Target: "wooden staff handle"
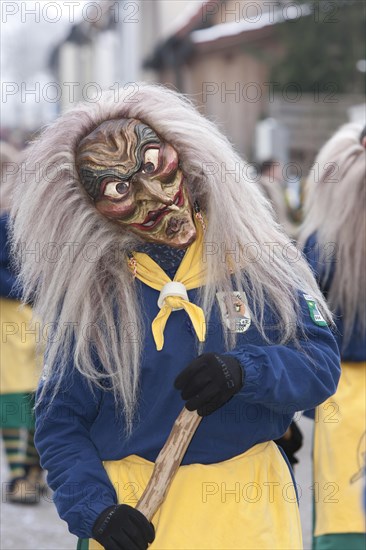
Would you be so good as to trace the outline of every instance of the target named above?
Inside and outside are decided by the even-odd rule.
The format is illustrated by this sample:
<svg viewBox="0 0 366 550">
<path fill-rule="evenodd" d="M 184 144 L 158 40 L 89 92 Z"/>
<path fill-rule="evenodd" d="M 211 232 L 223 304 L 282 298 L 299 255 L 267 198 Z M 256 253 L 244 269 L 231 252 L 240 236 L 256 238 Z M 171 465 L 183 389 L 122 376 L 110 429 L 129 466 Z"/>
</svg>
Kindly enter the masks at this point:
<svg viewBox="0 0 366 550">
<path fill-rule="evenodd" d="M 150 522 L 164 500 L 170 485 L 179 467 L 190 442 L 196 430 L 202 419 L 195 411 L 189 411 L 184 407 L 176 420 L 164 446 L 157 457 L 151 477 L 142 495 L 137 504 L 136 509 L 143 513 Z"/>
</svg>

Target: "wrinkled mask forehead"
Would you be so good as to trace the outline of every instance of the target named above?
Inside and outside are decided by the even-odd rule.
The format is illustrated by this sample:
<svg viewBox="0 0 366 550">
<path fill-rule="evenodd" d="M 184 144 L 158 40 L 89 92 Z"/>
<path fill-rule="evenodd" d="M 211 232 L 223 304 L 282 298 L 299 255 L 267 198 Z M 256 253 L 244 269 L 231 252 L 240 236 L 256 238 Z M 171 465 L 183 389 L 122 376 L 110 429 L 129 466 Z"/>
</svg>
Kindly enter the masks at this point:
<svg viewBox="0 0 366 550">
<path fill-rule="evenodd" d="M 160 140 L 154 130 L 142 122 L 136 119 L 118 119 L 105 121 L 81 141 L 76 152 L 76 164 L 81 182 L 88 194 L 95 200 L 99 195 L 101 183 L 104 178 L 116 176 L 120 179 L 128 180 L 140 169 L 143 162 L 143 154 L 146 147 L 152 144 L 160 145 Z"/>
</svg>

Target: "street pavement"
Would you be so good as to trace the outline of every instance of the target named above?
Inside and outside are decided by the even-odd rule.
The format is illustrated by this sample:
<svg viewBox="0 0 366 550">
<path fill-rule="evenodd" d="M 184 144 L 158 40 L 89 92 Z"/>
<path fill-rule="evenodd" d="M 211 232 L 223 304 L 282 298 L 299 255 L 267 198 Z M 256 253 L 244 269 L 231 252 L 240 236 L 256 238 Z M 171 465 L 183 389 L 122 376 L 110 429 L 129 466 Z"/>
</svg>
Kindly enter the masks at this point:
<svg viewBox="0 0 366 550">
<path fill-rule="evenodd" d="M 6 482 L 7 476 L 5 460 L 1 448 L 1 468 L 2 490 L 1 515 L 0 550 L 75 550 L 77 542 L 76 538 L 68 532 L 66 524 L 58 516 L 51 497 L 44 494 L 39 504 L 32 506 L 13 505 L 6 502 Z M 296 468 L 296 479 L 298 487 L 300 500 L 300 512 L 303 526 L 304 550 L 311 550 L 311 503 L 312 497 L 311 484 L 311 457 L 312 435 L 312 422 L 303 416 L 298 423 L 304 434 L 304 444 L 298 455 L 300 463 Z"/>
</svg>

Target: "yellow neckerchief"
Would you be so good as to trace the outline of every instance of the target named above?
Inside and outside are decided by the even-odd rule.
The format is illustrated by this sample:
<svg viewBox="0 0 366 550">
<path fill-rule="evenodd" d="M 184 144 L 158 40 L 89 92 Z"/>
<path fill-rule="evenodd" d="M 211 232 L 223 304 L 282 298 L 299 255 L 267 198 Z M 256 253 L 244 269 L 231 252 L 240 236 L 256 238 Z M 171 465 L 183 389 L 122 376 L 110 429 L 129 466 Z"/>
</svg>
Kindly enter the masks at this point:
<svg viewBox="0 0 366 550">
<path fill-rule="evenodd" d="M 183 285 L 187 291 L 204 285 L 206 277 L 206 270 L 202 262 L 203 242 L 203 230 L 199 223 L 196 225 L 197 235 L 196 240 L 189 246 L 175 275 L 173 281 L 168 276 L 153 259 L 144 253 L 135 252 L 129 262 L 130 267 L 136 277 L 144 283 L 160 292 L 167 283 L 178 282 Z M 189 316 L 198 338 L 200 342 L 205 342 L 206 330 L 205 319 L 203 310 L 198 306 L 179 296 L 168 295 L 165 298 L 159 313 L 152 322 L 152 331 L 157 350 L 161 351 L 164 344 L 164 330 L 168 319 L 173 310 L 184 309 Z"/>
</svg>

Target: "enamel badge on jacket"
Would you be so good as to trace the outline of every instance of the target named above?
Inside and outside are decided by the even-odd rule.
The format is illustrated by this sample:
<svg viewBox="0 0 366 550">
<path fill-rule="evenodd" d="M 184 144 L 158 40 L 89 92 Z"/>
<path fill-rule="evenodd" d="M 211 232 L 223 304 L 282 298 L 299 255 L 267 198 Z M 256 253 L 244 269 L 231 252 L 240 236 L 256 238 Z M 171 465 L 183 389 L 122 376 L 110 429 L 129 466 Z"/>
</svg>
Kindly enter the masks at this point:
<svg viewBox="0 0 366 550">
<path fill-rule="evenodd" d="M 243 333 L 247 331 L 251 324 L 251 317 L 245 293 L 242 292 L 235 291 L 231 293 L 219 292 L 216 294 L 222 318 L 224 323 L 230 332 Z"/>
</svg>

